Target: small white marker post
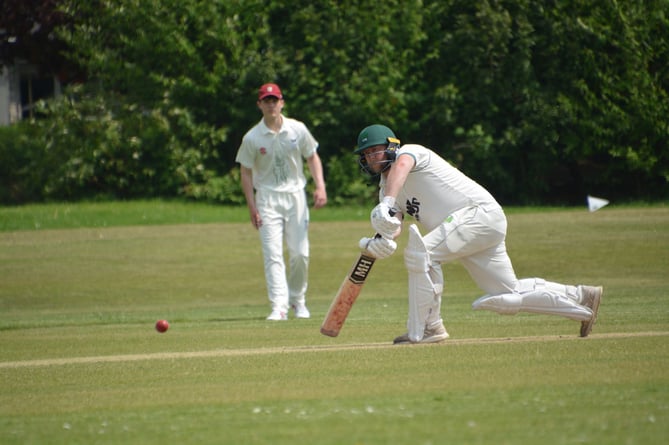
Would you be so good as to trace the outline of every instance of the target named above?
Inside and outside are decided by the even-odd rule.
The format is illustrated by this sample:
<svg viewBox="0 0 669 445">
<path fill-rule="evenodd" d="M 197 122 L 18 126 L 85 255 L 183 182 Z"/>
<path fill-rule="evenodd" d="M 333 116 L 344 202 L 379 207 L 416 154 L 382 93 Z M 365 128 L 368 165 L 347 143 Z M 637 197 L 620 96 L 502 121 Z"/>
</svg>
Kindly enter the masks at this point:
<svg viewBox="0 0 669 445">
<path fill-rule="evenodd" d="M 609 204 L 609 201 L 605 199 L 601 198 L 595 197 L 588 195 L 587 198 L 588 208 L 590 212 L 594 212 Z"/>
</svg>

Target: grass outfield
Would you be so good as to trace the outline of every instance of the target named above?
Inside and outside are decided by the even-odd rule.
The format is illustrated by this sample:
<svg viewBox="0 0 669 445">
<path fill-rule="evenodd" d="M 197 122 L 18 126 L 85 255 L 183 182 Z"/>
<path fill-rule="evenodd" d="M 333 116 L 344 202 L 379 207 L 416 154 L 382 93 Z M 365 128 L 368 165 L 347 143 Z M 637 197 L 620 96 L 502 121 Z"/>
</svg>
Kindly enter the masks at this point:
<svg viewBox="0 0 669 445">
<path fill-rule="evenodd" d="M 589 339 L 578 339 L 579 323 L 562 318 L 527 314 L 505 316 L 469 308 L 480 293 L 459 264 L 445 265 L 446 286 L 442 311 L 451 339 L 439 345 L 391 346 L 391 339 L 405 331 L 406 277 L 401 254 L 377 262 L 339 337 L 333 339 L 319 334 L 320 323 L 340 282 L 355 259 L 358 238 L 370 234 L 367 209 L 332 209 L 312 211 L 310 291 L 308 301 L 312 319 L 273 323 L 263 320 L 268 313 L 259 241 L 243 209 L 161 202 L 70 204 L 0 208 L 0 444 L 186 443 L 199 444 L 640 444 L 665 444 L 669 438 L 669 206 L 607 207 L 593 214 L 584 209 L 509 209 L 508 249 L 519 277 L 538 276 L 558 282 L 600 284 L 606 286 L 599 319 Z M 171 327 L 164 335 L 153 330 L 156 319 L 169 319 Z"/>
</svg>

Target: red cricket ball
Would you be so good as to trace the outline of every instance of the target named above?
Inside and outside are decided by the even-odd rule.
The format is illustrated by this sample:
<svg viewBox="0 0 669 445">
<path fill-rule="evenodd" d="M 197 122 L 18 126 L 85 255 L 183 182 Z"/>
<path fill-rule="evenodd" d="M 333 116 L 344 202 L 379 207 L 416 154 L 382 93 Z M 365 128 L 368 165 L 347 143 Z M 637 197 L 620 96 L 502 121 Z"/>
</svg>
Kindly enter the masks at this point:
<svg viewBox="0 0 669 445">
<path fill-rule="evenodd" d="M 158 320 L 156 323 L 155 327 L 158 332 L 163 333 L 167 331 L 169 327 L 169 324 L 167 320 Z"/>
</svg>

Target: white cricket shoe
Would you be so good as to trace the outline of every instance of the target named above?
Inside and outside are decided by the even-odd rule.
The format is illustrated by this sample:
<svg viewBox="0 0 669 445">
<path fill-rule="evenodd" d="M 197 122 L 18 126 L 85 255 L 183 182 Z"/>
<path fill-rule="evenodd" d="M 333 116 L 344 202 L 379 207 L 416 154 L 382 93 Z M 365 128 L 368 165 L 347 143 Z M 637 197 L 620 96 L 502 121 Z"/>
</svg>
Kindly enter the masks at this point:
<svg viewBox="0 0 669 445">
<path fill-rule="evenodd" d="M 310 313 L 306 305 L 302 304 L 297 304 L 292 306 L 294 310 L 295 313 L 295 317 L 299 319 L 309 319 L 310 317 Z"/>
<path fill-rule="evenodd" d="M 581 322 L 580 337 L 587 337 L 590 333 L 596 320 L 603 293 L 603 287 L 599 286 L 589 286 L 581 285 L 582 298 L 582 305 L 591 309 L 593 314 L 590 320 Z"/>
<path fill-rule="evenodd" d="M 418 344 L 437 343 L 445 340 L 450 337 L 442 323 L 437 326 L 432 328 L 427 328 L 425 329 L 423 338 L 419 342 L 414 342 L 409 339 L 408 333 L 395 338 L 393 342 L 395 344 Z"/>
<path fill-rule="evenodd" d="M 266 320 L 275 321 L 284 321 L 288 319 L 287 314 L 286 312 L 279 310 L 274 309 L 270 314 L 266 319 Z"/>
</svg>

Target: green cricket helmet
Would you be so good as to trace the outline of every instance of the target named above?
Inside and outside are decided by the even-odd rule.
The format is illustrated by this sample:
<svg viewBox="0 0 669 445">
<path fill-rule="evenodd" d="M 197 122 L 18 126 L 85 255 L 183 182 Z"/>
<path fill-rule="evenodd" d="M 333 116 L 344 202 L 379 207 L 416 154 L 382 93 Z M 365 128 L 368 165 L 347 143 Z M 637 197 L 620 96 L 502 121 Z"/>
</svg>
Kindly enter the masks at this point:
<svg viewBox="0 0 669 445">
<path fill-rule="evenodd" d="M 396 152 L 400 145 L 400 140 L 396 138 L 394 132 L 389 128 L 383 125 L 378 124 L 374 124 L 363 129 L 358 136 L 358 143 L 354 153 L 359 155 L 358 161 L 363 171 L 372 177 L 378 176 L 389 168 L 396 158 Z M 378 145 L 386 145 L 385 151 L 386 155 L 383 160 L 378 162 L 385 164 L 379 173 L 375 173 L 368 164 L 363 152 L 367 148 L 372 147 Z"/>
</svg>

